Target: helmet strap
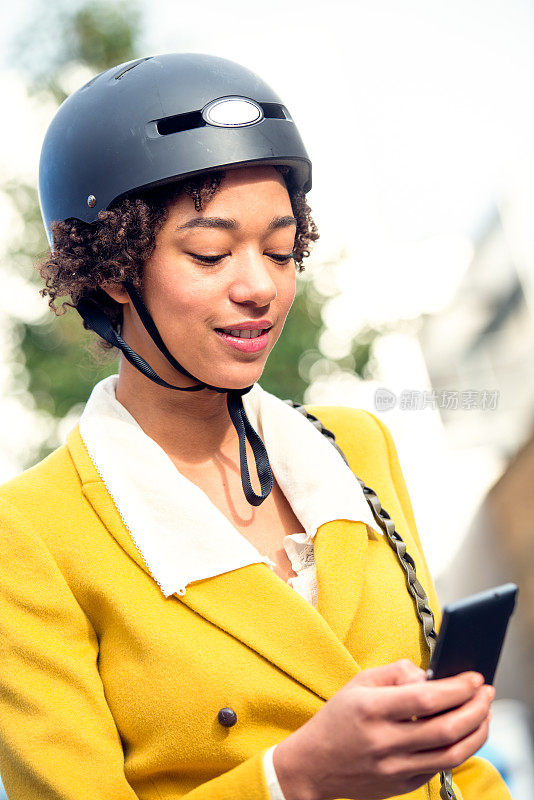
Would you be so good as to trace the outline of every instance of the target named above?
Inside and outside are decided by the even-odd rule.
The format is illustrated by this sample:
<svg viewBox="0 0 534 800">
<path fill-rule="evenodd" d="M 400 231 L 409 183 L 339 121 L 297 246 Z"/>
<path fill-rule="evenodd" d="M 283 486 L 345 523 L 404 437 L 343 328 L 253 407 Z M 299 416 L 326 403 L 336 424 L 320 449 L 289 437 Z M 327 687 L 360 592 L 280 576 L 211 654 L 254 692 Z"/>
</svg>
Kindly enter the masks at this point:
<svg viewBox="0 0 534 800">
<path fill-rule="evenodd" d="M 79 300 L 76 306 L 77 311 L 88 326 L 106 341 L 121 351 L 129 362 L 139 371 L 155 383 L 166 388 L 182 391 L 197 391 L 207 388 L 222 393 L 227 393 L 227 405 L 230 417 L 238 435 L 239 445 L 241 482 L 246 499 L 251 505 L 258 506 L 267 498 L 273 488 L 273 477 L 265 445 L 248 420 L 242 401 L 242 396 L 250 391 L 253 385 L 242 389 L 230 389 L 215 387 L 200 381 L 199 385 L 188 387 L 179 387 L 168 383 L 155 372 L 150 365 L 127 344 L 113 327 L 109 318 L 94 301 L 87 297 Z M 124 286 L 147 332 L 158 348 L 173 367 L 185 375 L 195 380 L 199 380 L 185 369 L 171 354 L 165 344 L 139 292 L 130 281 L 125 281 Z M 246 438 L 249 442 L 255 459 L 257 473 L 261 489 L 261 496 L 255 493 L 251 484 L 246 451 Z"/>
<path fill-rule="evenodd" d="M 195 380 L 199 380 L 194 376 L 181 365 L 168 350 L 138 290 L 130 280 L 124 280 L 123 285 L 127 292 L 137 313 L 147 332 L 158 348 L 173 367 L 183 374 Z M 228 390 L 218 388 L 205 383 L 201 381 L 201 386 L 194 388 L 209 388 L 221 393 Z"/>
</svg>

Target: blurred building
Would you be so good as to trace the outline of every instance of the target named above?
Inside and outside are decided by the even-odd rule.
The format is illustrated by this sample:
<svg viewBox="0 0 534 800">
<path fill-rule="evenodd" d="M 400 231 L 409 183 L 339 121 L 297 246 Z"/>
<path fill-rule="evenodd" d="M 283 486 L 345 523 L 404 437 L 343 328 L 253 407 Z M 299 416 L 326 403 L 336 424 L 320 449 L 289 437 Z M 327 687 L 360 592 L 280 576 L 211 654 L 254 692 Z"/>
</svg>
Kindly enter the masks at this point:
<svg viewBox="0 0 534 800">
<path fill-rule="evenodd" d="M 501 465 L 500 474 L 478 506 L 462 545 L 437 582 L 441 601 L 447 602 L 503 582 L 514 581 L 520 588 L 518 607 L 510 626 L 496 681 L 498 696 L 526 703 L 532 721 L 534 714 L 534 239 L 531 232 L 534 209 L 534 196 L 516 186 L 507 199 L 490 209 L 474 240 L 474 256 L 451 303 L 441 313 L 425 316 L 419 332 L 419 339 L 439 411 L 448 440 L 455 451 L 477 448 L 482 459 L 497 458 Z"/>
<path fill-rule="evenodd" d="M 480 446 L 489 448 L 505 462 L 512 457 L 530 436 L 534 419 L 534 310 L 527 301 L 527 292 L 517 268 L 502 213 L 493 206 L 475 240 L 475 255 L 450 305 L 442 313 L 425 316 L 418 335 L 433 388 L 438 394 L 438 406 L 449 437 L 454 445 L 464 447 Z M 534 270 L 534 249 L 532 256 Z"/>
</svg>

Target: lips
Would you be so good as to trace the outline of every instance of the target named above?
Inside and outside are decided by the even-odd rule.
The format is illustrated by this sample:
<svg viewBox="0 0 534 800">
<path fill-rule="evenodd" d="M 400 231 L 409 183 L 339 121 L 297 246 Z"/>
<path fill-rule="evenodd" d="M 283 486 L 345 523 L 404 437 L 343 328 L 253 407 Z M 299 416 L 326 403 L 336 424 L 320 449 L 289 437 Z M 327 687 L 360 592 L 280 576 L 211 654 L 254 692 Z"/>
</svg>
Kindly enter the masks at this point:
<svg viewBox="0 0 534 800">
<path fill-rule="evenodd" d="M 256 338 L 264 333 L 264 332 L 270 328 L 252 329 L 235 329 L 226 328 L 222 329 L 216 329 L 223 333 L 233 336 L 237 338 L 243 338 L 247 339 L 252 338 Z"/>
<path fill-rule="evenodd" d="M 239 323 L 223 327 L 215 328 L 216 331 L 228 335 L 243 339 L 254 338 L 265 333 L 273 327 L 271 322 L 268 320 L 251 321 L 253 320 L 242 323 Z"/>
<path fill-rule="evenodd" d="M 264 349 L 269 343 L 269 334 L 268 330 L 257 329 L 253 331 L 246 329 L 236 330 L 238 329 L 215 329 L 217 335 L 226 345 L 245 353 L 257 353 Z M 252 332 L 253 336 L 246 336 Z"/>
</svg>

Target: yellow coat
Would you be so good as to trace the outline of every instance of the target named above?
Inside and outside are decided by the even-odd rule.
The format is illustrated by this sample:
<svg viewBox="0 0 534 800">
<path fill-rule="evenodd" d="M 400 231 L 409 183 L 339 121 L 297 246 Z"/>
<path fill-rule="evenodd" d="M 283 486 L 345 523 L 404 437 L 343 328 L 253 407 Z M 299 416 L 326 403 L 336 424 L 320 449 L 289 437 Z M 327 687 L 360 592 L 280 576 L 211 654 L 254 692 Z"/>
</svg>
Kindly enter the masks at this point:
<svg viewBox="0 0 534 800">
<path fill-rule="evenodd" d="M 261 762 L 267 749 L 305 723 L 337 691 L 360 670 L 406 657 L 426 667 L 425 645 L 401 567 L 387 542 L 361 522 L 334 521 L 320 526 L 315 538 L 318 598 L 317 611 L 262 562 L 189 584 L 185 595 L 165 597 L 147 569 L 86 450 L 76 426 L 62 446 L 42 462 L 0 487 L 0 643 L 0 771 L 10 800 L 176 800 L 270 800 Z M 422 551 L 394 443 L 387 428 L 372 413 L 347 408 L 307 407 L 335 434 L 355 473 L 376 491 L 416 562 L 418 575 L 438 615 L 438 604 Z M 471 758 L 454 773 L 458 800 L 509 800 L 510 796 L 494 767 L 480 758 Z M 429 785 L 403 797 L 410 800 L 439 800 L 439 779 L 436 775 Z M 218 721 L 218 711 L 226 706 L 236 711 L 237 724 L 224 728 Z"/>
</svg>

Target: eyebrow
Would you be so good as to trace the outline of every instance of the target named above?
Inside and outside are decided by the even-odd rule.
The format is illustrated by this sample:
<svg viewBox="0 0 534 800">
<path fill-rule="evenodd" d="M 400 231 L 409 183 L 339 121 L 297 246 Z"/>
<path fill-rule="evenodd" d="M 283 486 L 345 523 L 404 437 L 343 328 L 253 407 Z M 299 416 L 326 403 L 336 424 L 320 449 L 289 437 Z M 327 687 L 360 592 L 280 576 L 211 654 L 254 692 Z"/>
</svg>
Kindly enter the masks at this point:
<svg viewBox="0 0 534 800">
<path fill-rule="evenodd" d="M 197 228 L 218 228 L 228 230 L 238 230 L 240 227 L 239 223 L 234 218 L 206 217 L 192 218 L 182 225 L 179 226 L 175 229 L 178 231 Z M 293 216 L 282 216 L 273 218 L 267 227 L 267 230 L 275 230 L 287 227 L 291 225 L 297 226 L 297 219 Z"/>
</svg>

